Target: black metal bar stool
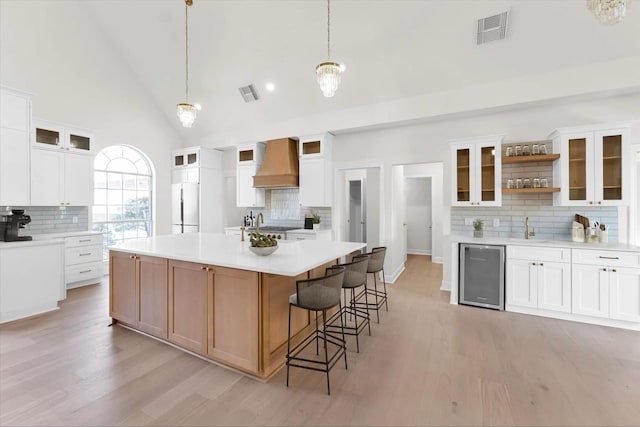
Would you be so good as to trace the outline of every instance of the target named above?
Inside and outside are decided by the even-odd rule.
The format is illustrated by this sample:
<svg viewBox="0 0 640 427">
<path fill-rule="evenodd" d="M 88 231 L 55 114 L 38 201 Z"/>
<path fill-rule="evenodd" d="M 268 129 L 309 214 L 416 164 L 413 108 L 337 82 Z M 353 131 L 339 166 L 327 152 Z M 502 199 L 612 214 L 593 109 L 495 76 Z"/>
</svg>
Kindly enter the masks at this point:
<svg viewBox="0 0 640 427">
<path fill-rule="evenodd" d="M 328 394 L 330 394 L 330 385 L 329 372 L 342 355 L 344 357 L 345 369 L 347 369 L 346 342 L 342 332 L 342 340 L 326 332 L 327 310 L 340 305 L 340 291 L 344 278 L 345 268 L 328 268 L 325 277 L 296 281 L 296 294 L 291 295 L 289 299 L 287 354 L 286 364 L 287 368 L 287 388 L 289 384 L 289 367 L 296 367 L 318 371 L 326 373 Z M 291 314 L 292 306 L 316 312 L 316 328 L 291 350 Z M 325 360 L 316 360 L 302 357 L 301 354 L 311 343 L 316 342 L 316 354 L 320 353 L 318 344 L 321 339 L 323 343 Z M 323 315 L 323 330 L 318 330 L 317 314 L 321 311 Z M 329 357 L 327 342 L 339 348 Z"/>
<path fill-rule="evenodd" d="M 379 311 L 384 303 L 386 311 L 388 311 L 388 307 L 386 286 L 386 282 L 384 278 L 384 261 L 386 253 L 386 247 L 374 247 L 371 252 L 367 254 L 369 258 L 367 273 L 372 273 L 374 280 L 374 288 L 368 287 L 356 296 L 357 302 L 355 307 L 366 307 L 371 310 L 375 310 L 377 317 L 377 323 L 379 323 Z M 381 291 L 377 289 L 378 275 L 382 271 L 382 280 L 383 288 Z M 376 302 L 370 302 L 369 295 L 373 296 Z"/>
<path fill-rule="evenodd" d="M 344 297 L 344 302 L 341 306 L 340 310 L 333 315 L 327 322 L 327 331 L 331 333 L 342 332 L 346 335 L 356 336 L 357 351 L 359 354 L 359 335 L 366 325 L 370 336 L 371 334 L 370 319 L 368 305 L 361 308 L 356 307 L 356 289 L 363 286 L 365 293 L 367 288 L 367 269 L 370 255 L 362 254 L 353 257 L 352 262 L 344 264 L 340 264 L 327 269 L 330 270 L 336 268 L 344 268 L 345 272 L 342 286 Z M 354 323 L 350 326 L 347 320 L 347 314 L 350 319 L 354 319 Z M 338 325 L 338 317 L 345 317 L 340 319 L 340 324 Z M 350 290 L 350 297 L 346 296 Z"/>
</svg>

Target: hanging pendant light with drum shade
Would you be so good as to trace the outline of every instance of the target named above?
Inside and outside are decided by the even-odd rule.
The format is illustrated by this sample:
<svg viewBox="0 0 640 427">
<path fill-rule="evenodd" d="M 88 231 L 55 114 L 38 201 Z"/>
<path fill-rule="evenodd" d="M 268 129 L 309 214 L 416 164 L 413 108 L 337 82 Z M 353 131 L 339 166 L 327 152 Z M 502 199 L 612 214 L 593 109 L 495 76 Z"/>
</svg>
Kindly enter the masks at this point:
<svg viewBox="0 0 640 427">
<path fill-rule="evenodd" d="M 193 123 L 195 122 L 197 109 L 195 105 L 189 103 L 189 77 L 188 54 L 188 8 L 193 4 L 193 0 L 185 0 L 185 72 L 185 82 L 186 102 L 177 104 L 177 114 L 183 126 L 188 128 L 192 127 Z"/>
<path fill-rule="evenodd" d="M 341 75 L 344 71 L 344 66 L 330 60 L 330 0 L 327 0 L 327 51 L 328 49 L 327 61 L 323 62 L 316 66 L 316 70 L 317 80 L 322 92 L 325 97 L 333 97 L 341 81 Z"/>
</svg>

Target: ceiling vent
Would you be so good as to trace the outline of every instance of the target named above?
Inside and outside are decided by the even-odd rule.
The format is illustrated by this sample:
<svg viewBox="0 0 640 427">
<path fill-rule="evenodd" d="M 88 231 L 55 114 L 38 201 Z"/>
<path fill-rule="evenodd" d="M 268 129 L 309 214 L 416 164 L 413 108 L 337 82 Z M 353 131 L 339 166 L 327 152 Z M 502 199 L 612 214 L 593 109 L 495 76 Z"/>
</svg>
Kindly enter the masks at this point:
<svg viewBox="0 0 640 427">
<path fill-rule="evenodd" d="M 256 101 L 259 99 L 256 91 L 252 84 L 250 84 L 250 85 L 242 87 L 239 88 L 239 91 L 243 99 L 246 103 Z"/>
<path fill-rule="evenodd" d="M 507 38 L 506 37 L 508 15 L 508 11 L 478 20 L 477 25 L 477 46 L 485 43 Z"/>
</svg>

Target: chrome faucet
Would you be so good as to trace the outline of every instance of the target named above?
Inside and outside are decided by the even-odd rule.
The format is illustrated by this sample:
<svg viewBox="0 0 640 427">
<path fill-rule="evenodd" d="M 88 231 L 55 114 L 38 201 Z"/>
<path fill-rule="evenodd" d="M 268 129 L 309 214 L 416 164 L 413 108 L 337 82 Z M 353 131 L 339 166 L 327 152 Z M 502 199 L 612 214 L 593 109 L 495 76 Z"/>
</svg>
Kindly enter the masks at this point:
<svg viewBox="0 0 640 427">
<path fill-rule="evenodd" d="M 264 224 L 263 212 L 259 212 L 256 218 L 256 233 L 259 233 L 259 229 L 260 223 Z"/>
<path fill-rule="evenodd" d="M 535 231 L 529 231 L 529 227 L 528 220 L 529 220 L 528 215 L 525 219 L 525 239 L 529 239 L 531 237 L 535 236 Z"/>
</svg>

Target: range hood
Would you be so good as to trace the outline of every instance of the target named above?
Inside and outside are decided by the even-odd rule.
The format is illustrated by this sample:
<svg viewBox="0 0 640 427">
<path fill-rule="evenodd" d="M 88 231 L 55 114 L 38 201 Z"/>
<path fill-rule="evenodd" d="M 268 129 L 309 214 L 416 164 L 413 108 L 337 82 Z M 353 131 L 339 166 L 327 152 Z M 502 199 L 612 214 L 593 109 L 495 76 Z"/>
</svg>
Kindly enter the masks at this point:
<svg viewBox="0 0 640 427">
<path fill-rule="evenodd" d="M 262 164 L 253 179 L 253 188 L 266 188 L 299 187 L 299 169 L 297 149 L 297 144 L 296 140 L 289 138 L 280 138 L 282 139 L 271 140 L 266 143 L 266 147 Z"/>
</svg>

